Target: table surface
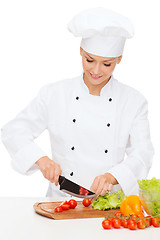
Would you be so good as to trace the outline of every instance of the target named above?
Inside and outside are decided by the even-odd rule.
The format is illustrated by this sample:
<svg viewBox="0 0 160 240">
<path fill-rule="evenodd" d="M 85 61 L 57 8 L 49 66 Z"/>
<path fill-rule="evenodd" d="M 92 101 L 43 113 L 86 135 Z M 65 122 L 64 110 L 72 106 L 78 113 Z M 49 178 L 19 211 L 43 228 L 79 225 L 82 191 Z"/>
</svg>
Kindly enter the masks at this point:
<svg viewBox="0 0 160 240">
<path fill-rule="evenodd" d="M 55 198 L 38 198 L 4 197 L 0 197 L 0 204 L 1 208 L 0 213 L 0 239 L 7 240 L 26 240 L 30 239 L 43 240 L 47 239 L 48 240 L 55 239 L 62 240 L 75 239 L 77 240 L 82 239 L 100 239 L 98 240 L 105 239 L 131 240 L 134 239 L 138 240 L 141 239 L 160 239 L 160 228 L 149 227 L 149 228 L 142 230 L 138 230 L 132 231 L 124 228 L 118 229 L 104 230 L 101 224 L 104 218 L 73 219 L 60 220 L 56 220 L 44 217 L 34 212 L 33 206 L 35 202 L 44 202 L 63 201 L 69 199 Z"/>
</svg>

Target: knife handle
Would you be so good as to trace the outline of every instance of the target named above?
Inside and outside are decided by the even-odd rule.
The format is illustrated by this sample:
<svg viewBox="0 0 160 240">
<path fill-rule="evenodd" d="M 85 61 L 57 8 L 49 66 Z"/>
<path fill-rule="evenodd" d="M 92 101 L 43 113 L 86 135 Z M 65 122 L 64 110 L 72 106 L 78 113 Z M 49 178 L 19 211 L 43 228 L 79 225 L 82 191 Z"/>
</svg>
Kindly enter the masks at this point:
<svg viewBox="0 0 160 240">
<path fill-rule="evenodd" d="M 60 175 L 59 178 L 59 184 L 63 184 L 62 183 L 65 179 L 65 177 Z"/>
</svg>

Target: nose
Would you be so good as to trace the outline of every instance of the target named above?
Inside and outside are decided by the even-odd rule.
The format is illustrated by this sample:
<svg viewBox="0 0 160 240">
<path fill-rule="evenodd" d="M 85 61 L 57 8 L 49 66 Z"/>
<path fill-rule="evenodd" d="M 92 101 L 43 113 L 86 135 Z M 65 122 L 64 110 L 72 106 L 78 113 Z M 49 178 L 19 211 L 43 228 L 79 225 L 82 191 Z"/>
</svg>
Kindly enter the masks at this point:
<svg viewBox="0 0 160 240">
<path fill-rule="evenodd" d="M 99 75 L 99 74 L 101 70 L 101 68 L 100 63 L 95 63 L 95 64 L 92 71 L 94 73 L 92 74 L 98 75 Z"/>
</svg>

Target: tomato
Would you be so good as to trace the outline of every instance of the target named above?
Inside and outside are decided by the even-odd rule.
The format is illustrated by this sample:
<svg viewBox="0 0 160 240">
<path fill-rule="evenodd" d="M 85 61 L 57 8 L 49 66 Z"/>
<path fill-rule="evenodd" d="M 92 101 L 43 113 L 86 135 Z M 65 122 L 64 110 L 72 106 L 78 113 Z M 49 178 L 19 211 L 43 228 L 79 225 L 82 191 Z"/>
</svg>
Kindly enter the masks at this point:
<svg viewBox="0 0 160 240">
<path fill-rule="evenodd" d="M 140 229 L 145 229 L 146 227 L 145 220 L 143 219 L 139 219 L 137 222 L 137 227 Z"/>
<path fill-rule="evenodd" d="M 124 217 L 121 212 L 117 212 L 113 215 L 115 216 L 111 219 L 115 218 L 113 219 L 119 219 L 122 227 L 122 221 Z"/>
<path fill-rule="evenodd" d="M 112 221 L 112 226 L 117 229 L 121 227 L 121 220 L 117 218 L 114 218 Z"/>
<path fill-rule="evenodd" d="M 147 216 L 142 219 L 145 221 L 146 228 L 151 226 L 152 217 L 151 216 Z"/>
<path fill-rule="evenodd" d="M 111 221 L 108 219 L 106 219 L 102 221 L 102 227 L 105 229 L 111 229 L 112 225 Z"/>
<path fill-rule="evenodd" d="M 153 217 L 151 221 L 151 224 L 155 227 L 159 227 L 160 225 L 160 218 L 157 217 Z"/>
<path fill-rule="evenodd" d="M 61 206 L 63 210 L 68 210 L 70 207 L 70 205 L 68 204 L 62 204 Z"/>
<path fill-rule="evenodd" d="M 74 209 L 77 205 L 77 201 L 73 199 L 72 199 L 70 200 L 69 200 L 68 204 L 69 204 L 71 209 Z"/>
<path fill-rule="evenodd" d="M 86 198 L 85 200 L 84 198 L 82 202 L 85 207 L 87 207 L 91 204 L 91 200 Z"/>
<path fill-rule="evenodd" d="M 122 217 L 123 216 L 121 212 L 117 212 L 113 215 L 117 217 Z"/>
<path fill-rule="evenodd" d="M 137 222 L 139 218 L 138 217 L 136 214 L 132 214 L 131 216 L 130 214 L 130 218 L 134 220 L 136 222 Z"/>
<path fill-rule="evenodd" d="M 128 228 L 128 219 L 126 218 L 127 219 L 123 219 L 122 222 L 121 226 L 125 227 L 123 228 Z"/>
<path fill-rule="evenodd" d="M 136 230 L 137 228 L 137 222 L 136 224 L 135 220 L 131 219 L 128 221 L 128 228 L 131 230 Z"/>
<path fill-rule="evenodd" d="M 62 212 L 63 210 L 62 206 L 58 206 L 57 207 L 56 206 L 54 210 L 56 211 L 54 212 Z"/>
<path fill-rule="evenodd" d="M 81 195 L 87 196 L 89 193 L 90 192 L 86 189 L 82 187 L 80 187 L 79 192 L 80 196 Z"/>
<path fill-rule="evenodd" d="M 113 217 L 110 219 L 113 226 L 113 224 L 114 219 L 117 219 L 115 218 L 117 217 Z"/>
</svg>

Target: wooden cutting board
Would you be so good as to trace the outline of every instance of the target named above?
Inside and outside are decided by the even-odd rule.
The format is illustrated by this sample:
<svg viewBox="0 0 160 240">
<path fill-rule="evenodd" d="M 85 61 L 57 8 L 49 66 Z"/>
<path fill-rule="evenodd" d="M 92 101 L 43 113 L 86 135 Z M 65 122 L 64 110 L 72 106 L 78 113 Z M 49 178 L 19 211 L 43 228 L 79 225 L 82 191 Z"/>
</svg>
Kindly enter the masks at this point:
<svg viewBox="0 0 160 240">
<path fill-rule="evenodd" d="M 88 218 L 97 218 L 111 216 L 111 217 L 120 209 L 114 209 L 102 211 L 103 210 L 96 210 L 91 207 L 92 206 L 86 207 L 84 207 L 82 203 L 83 202 L 77 202 L 77 206 L 75 209 L 63 210 L 64 211 L 59 213 L 54 211 L 54 208 L 62 203 L 63 202 L 42 202 L 38 203 L 38 202 L 34 204 L 34 206 L 35 212 L 46 217 L 54 219 L 69 219 Z"/>
</svg>

